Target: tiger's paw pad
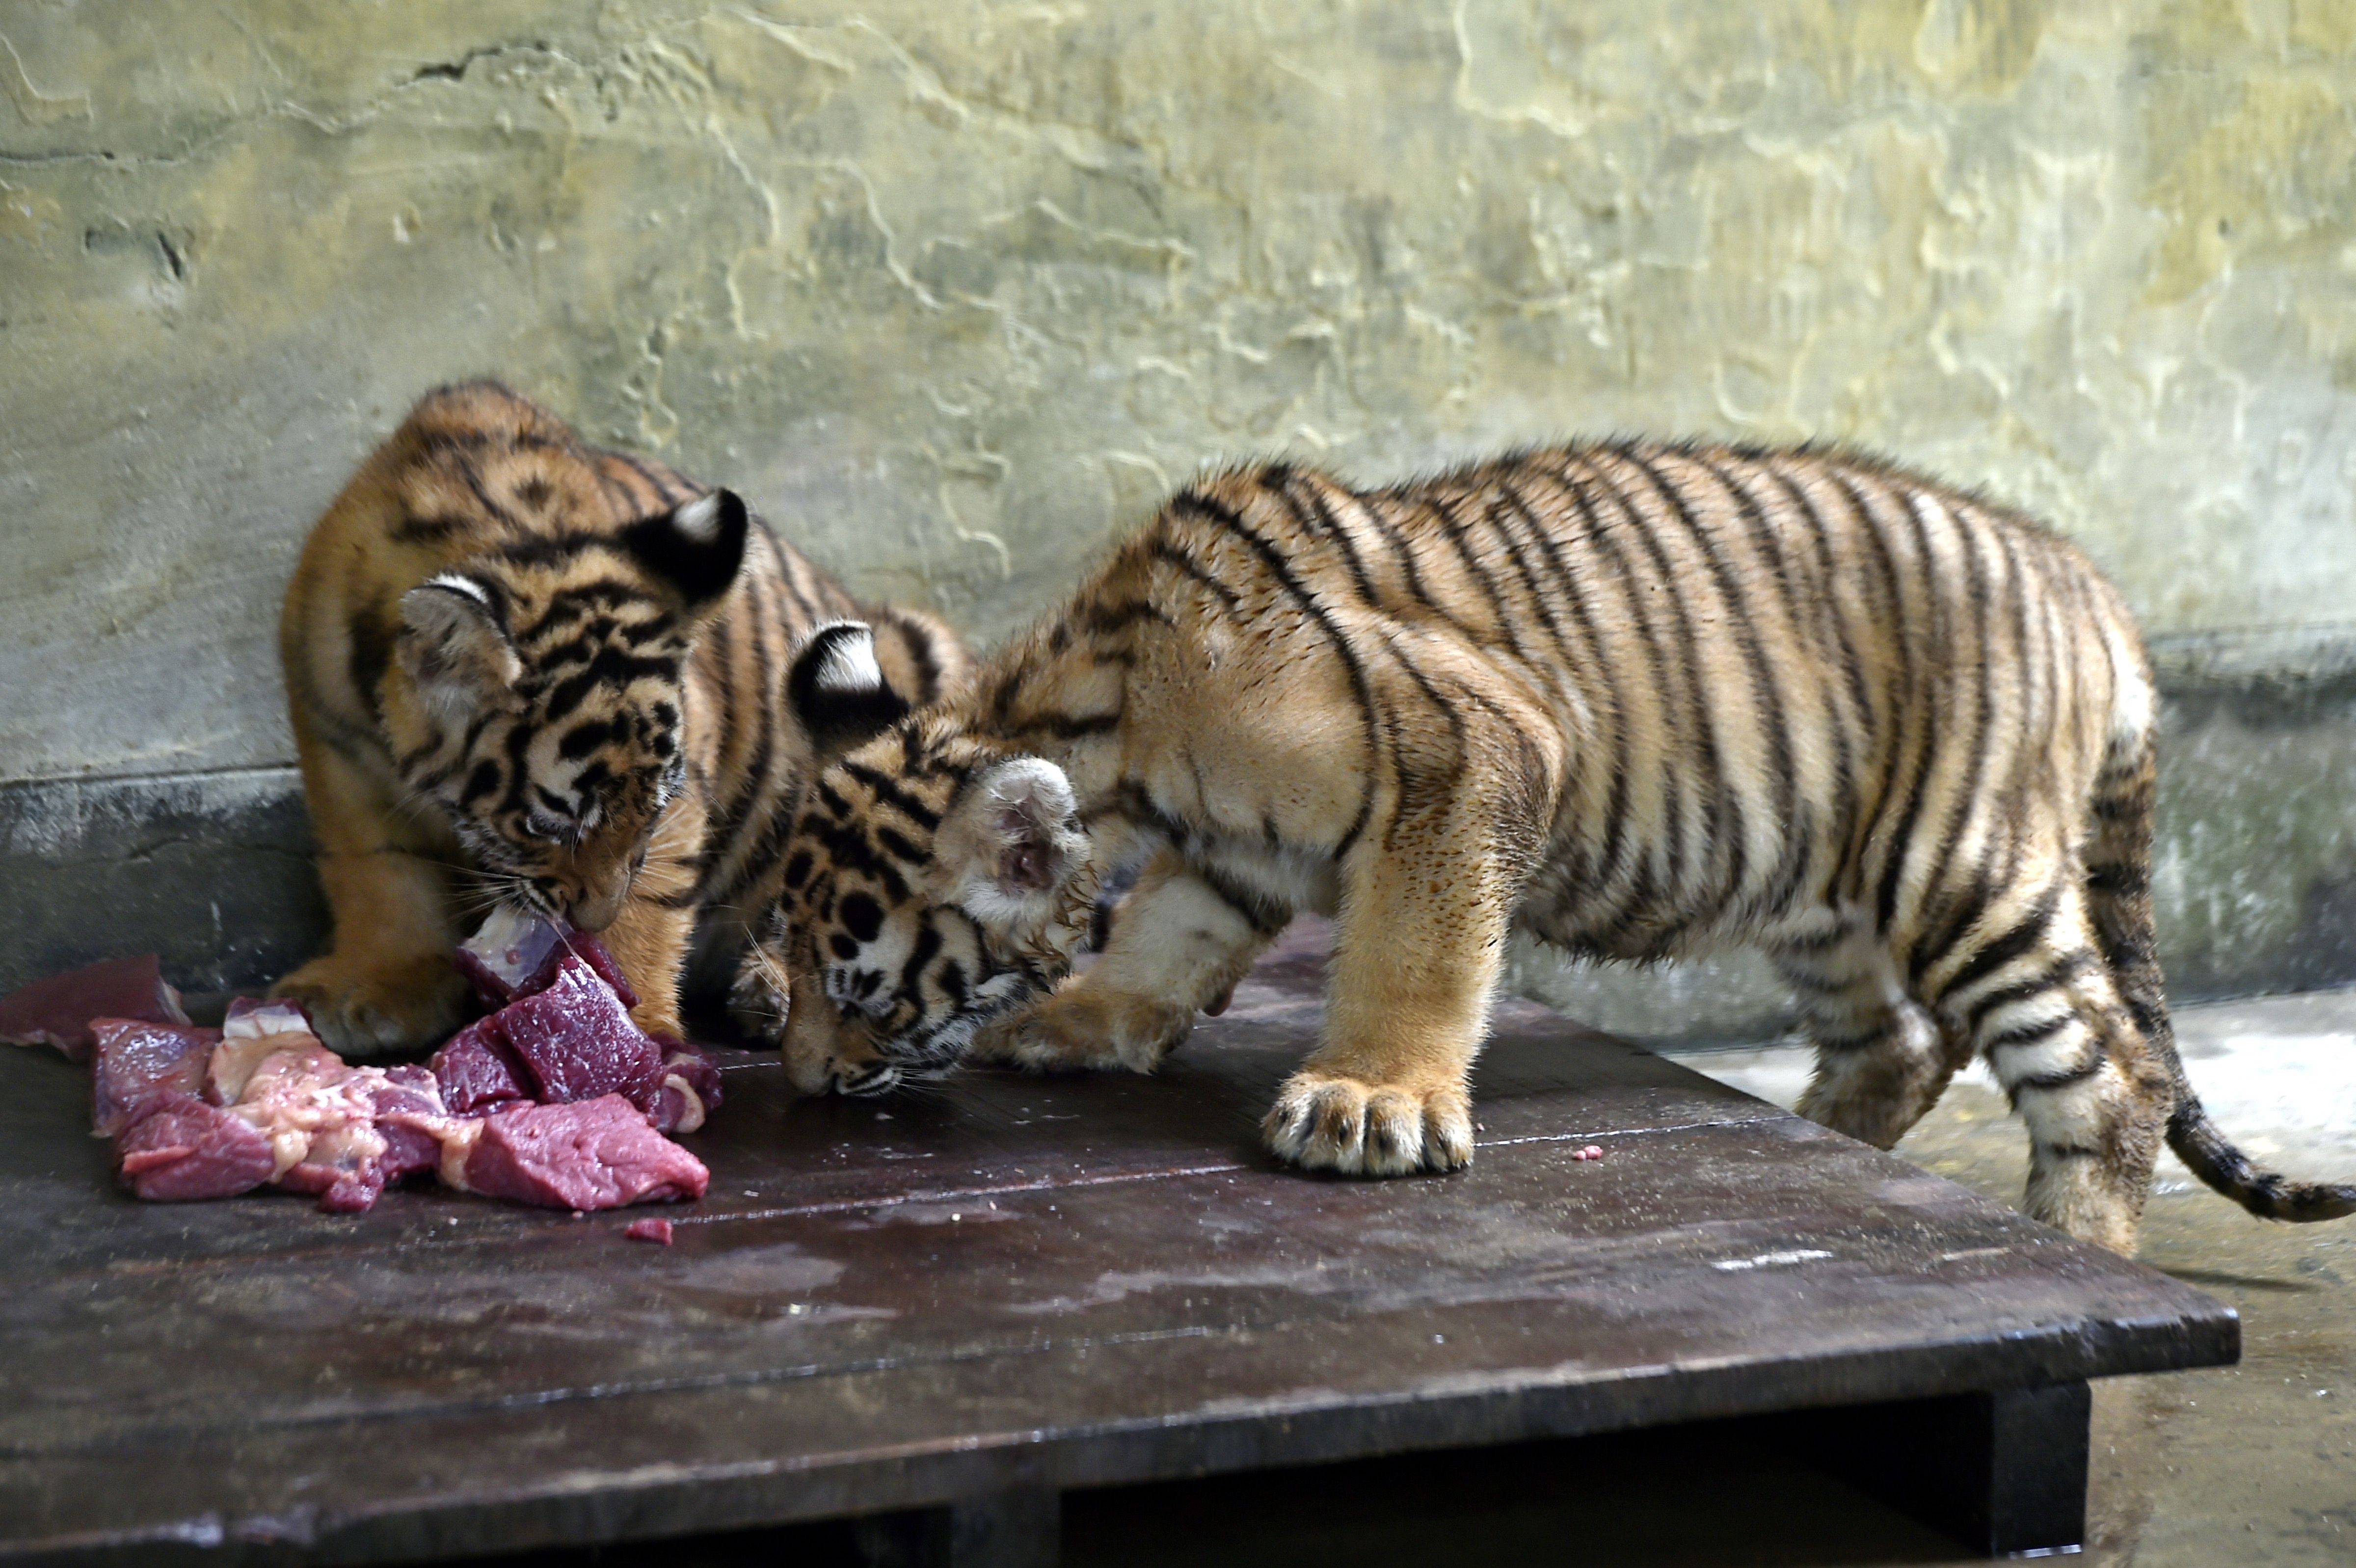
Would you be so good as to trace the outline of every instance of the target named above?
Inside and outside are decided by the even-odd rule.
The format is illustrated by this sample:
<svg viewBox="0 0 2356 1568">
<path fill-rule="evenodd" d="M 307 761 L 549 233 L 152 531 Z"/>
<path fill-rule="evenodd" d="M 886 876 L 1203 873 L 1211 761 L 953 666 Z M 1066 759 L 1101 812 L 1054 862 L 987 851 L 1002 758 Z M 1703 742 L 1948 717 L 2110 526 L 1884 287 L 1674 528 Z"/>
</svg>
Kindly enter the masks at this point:
<svg viewBox="0 0 2356 1568">
<path fill-rule="evenodd" d="M 1303 1070 L 1286 1082 L 1263 1124 L 1263 1141 L 1281 1159 L 1305 1168 L 1357 1176 L 1384 1177 L 1462 1168 L 1471 1162 L 1472 1148 L 1469 1099 L 1462 1089 L 1453 1085 L 1425 1092 Z"/>
<path fill-rule="evenodd" d="M 375 967 L 360 967 L 332 954 L 305 965 L 271 988 L 271 997 L 296 1003 L 309 1015 L 319 1039 L 342 1056 L 364 1056 L 425 1046 L 446 1034 L 461 1021 L 466 985 L 447 958 L 436 954 Z"/>
<path fill-rule="evenodd" d="M 1098 990 L 1082 984 L 1061 990 L 980 1030 L 964 1059 L 971 1063 L 1005 1063 L 1035 1072 L 1123 1069 L 1150 1074 L 1192 1029 L 1193 1012 L 1155 999 Z"/>
</svg>

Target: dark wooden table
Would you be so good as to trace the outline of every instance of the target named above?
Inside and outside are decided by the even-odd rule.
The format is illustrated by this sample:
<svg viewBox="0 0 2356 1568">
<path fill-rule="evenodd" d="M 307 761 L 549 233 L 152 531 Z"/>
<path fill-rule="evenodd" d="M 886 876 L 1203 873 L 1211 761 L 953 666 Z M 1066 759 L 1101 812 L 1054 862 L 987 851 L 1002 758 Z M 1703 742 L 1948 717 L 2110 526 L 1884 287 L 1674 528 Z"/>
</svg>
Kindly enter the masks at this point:
<svg viewBox="0 0 2356 1568">
<path fill-rule="evenodd" d="M 1789 1410 L 1823 1410 L 1827 1455 L 1984 1551 L 2062 1547 L 2082 1530 L 2088 1378 L 2233 1361 L 2239 1327 L 2229 1307 L 2148 1269 L 2080 1245 L 1915 1168 L 1525 1003 L 1504 1006 L 1479 1072 L 1479 1158 L 1460 1176 L 1376 1183 L 1319 1180 L 1277 1169 L 1257 1149 L 1257 1118 L 1316 1027 L 1323 934 L 1302 926 L 1159 1078 L 1032 1079 L 981 1072 L 887 1103 L 795 1102 L 772 1060 L 732 1058 L 727 1109 L 695 1144 L 715 1178 L 668 1250 L 622 1239 L 632 1212 L 575 1219 L 417 1189 L 342 1220 L 289 1196 L 155 1207 L 119 1197 L 85 1122 L 85 1074 L 44 1052 L 0 1051 L 0 1559 L 382 1562 L 857 1515 L 877 1560 L 1051 1563 L 1064 1489 Z"/>
</svg>

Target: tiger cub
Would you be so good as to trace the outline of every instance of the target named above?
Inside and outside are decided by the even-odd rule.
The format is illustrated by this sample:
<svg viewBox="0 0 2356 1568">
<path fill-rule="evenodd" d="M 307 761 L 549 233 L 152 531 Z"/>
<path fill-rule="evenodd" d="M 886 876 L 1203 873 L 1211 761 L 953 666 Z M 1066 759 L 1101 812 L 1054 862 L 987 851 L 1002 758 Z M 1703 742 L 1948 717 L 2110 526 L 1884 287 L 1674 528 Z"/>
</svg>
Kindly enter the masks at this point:
<svg viewBox="0 0 2356 1568">
<path fill-rule="evenodd" d="M 926 615 L 861 605 L 722 490 L 708 492 L 655 463 L 584 445 L 554 416 L 501 386 L 481 381 L 432 392 L 359 471 L 313 529 L 284 603 L 280 642 L 292 720 L 335 931 L 332 950 L 283 979 L 273 993 L 305 1004 L 330 1045 L 357 1052 L 427 1043 L 460 1021 L 464 987 L 447 957 L 454 943 L 495 906 L 508 905 L 599 931 L 640 998 L 637 1020 L 648 1030 L 679 1034 L 680 981 L 698 915 L 767 908 L 794 802 L 819 754 L 865 737 L 963 677 L 969 662 L 956 636 Z"/>
<path fill-rule="evenodd" d="M 1337 914 L 1323 1042 L 1282 1087 L 1262 1129 L 1274 1153 L 1302 1167 L 1371 1176 L 1462 1168 L 1474 1152 L 1468 1081 L 1511 929 L 1579 955 L 1649 961 L 1739 939 L 1764 947 L 1798 991 L 1818 1058 L 1804 1112 L 1879 1147 L 1893 1145 L 1978 1051 L 2024 1115 L 2033 1143 L 2029 1211 L 2084 1239 L 2130 1250 L 2162 1135 L 2203 1179 L 2260 1215 L 2305 1221 L 2356 1211 L 2356 1188 L 2297 1185 L 2253 1169 L 2208 1119 L 2179 1067 L 2154 952 L 2149 886 L 2155 691 L 2137 633 L 2119 598 L 2075 549 L 1996 504 L 1842 453 L 1625 443 L 1526 453 L 1414 484 L 1364 491 L 1283 464 L 1229 472 L 1181 492 L 1057 613 L 990 658 L 966 691 L 907 719 L 822 772 L 787 843 L 786 895 L 763 941 L 792 982 L 787 1058 L 802 1085 L 863 1093 L 967 1059 L 1151 1071 L 1302 907 Z M 1070 978 L 1100 871 L 1150 855 L 1093 967 Z"/>
</svg>

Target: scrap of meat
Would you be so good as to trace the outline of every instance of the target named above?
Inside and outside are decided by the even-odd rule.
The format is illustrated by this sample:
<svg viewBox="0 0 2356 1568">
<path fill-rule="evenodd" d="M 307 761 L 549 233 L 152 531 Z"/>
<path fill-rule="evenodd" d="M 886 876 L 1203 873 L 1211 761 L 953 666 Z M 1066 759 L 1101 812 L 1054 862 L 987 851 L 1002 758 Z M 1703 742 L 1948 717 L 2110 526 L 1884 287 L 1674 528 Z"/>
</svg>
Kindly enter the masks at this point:
<svg viewBox="0 0 2356 1568">
<path fill-rule="evenodd" d="M 92 1118 L 94 1134 L 115 1137 L 144 1114 L 145 1103 L 153 1095 L 169 1092 L 194 1098 L 202 1092 L 208 1065 L 221 1031 L 187 1025 L 119 1019 L 97 1019 L 90 1026 L 96 1043 L 92 1056 Z"/>
<path fill-rule="evenodd" d="M 643 1242 L 664 1246 L 672 1245 L 674 1238 L 674 1228 L 671 1221 L 665 1219 L 648 1217 L 636 1221 L 625 1227 L 622 1233 L 626 1239 Z"/>
<path fill-rule="evenodd" d="M 521 1202 L 579 1211 L 616 1208 L 646 1201 L 687 1200 L 703 1196 L 710 1172 L 694 1156 L 651 1128 L 641 1111 L 620 1094 L 610 1094 L 571 1104 L 515 1105 L 484 1116 L 458 1174 L 466 1189 Z"/>
<path fill-rule="evenodd" d="M 92 1021 L 101 1018 L 163 1024 L 188 1024 L 177 992 L 162 979 L 157 956 L 149 955 L 107 961 L 35 982 L 0 999 L 0 1042 L 26 1045 L 51 1045 L 76 1062 L 87 1059 L 93 1048 Z"/>
<path fill-rule="evenodd" d="M 683 1041 L 654 1037 L 668 1049 L 662 1065 L 662 1076 L 647 1112 L 650 1123 L 660 1132 L 693 1133 L 702 1126 L 711 1110 L 720 1105 L 722 1095 L 720 1070 L 698 1050 Z"/>
<path fill-rule="evenodd" d="M 247 1120 L 184 1092 L 166 1090 L 143 1101 L 143 1115 L 123 1130 L 118 1144 L 123 1179 L 140 1199 L 166 1201 L 225 1198 L 247 1191 L 271 1179 L 275 1164 L 272 1143 Z"/>
</svg>

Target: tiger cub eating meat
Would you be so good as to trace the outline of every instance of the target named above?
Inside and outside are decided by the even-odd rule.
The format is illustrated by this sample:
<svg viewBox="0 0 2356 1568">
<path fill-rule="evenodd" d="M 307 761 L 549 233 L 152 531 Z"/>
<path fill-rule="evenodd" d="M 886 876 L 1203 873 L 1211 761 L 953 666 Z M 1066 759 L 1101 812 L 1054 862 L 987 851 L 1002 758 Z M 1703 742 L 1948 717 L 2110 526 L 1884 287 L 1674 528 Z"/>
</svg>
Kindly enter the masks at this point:
<svg viewBox="0 0 2356 1568">
<path fill-rule="evenodd" d="M 432 392 L 359 471 L 312 531 L 285 601 L 280 642 L 293 723 L 335 932 L 332 950 L 282 980 L 273 993 L 305 1007 L 328 1045 L 346 1053 L 425 1044 L 458 1024 L 466 987 L 449 958 L 455 941 L 494 907 L 510 907 L 600 933 L 640 1000 L 633 1017 L 648 1032 L 678 1036 L 681 970 L 701 913 L 720 938 L 774 899 L 778 847 L 813 764 L 961 679 L 969 663 L 957 637 L 931 617 L 898 607 L 863 607 L 723 490 L 707 491 L 653 462 L 584 445 L 564 423 L 500 385 L 481 381 Z"/>
<path fill-rule="evenodd" d="M 791 980 L 787 1061 L 804 1087 L 870 1092 L 970 1056 L 1035 1067 L 1154 1067 L 1301 907 L 1337 913 L 1322 1044 L 1283 1086 L 1263 1125 L 1268 1146 L 1299 1166 L 1372 1176 L 1463 1167 L 1473 1154 L 1468 1078 L 1513 928 L 1582 955 L 1648 961 L 1739 940 L 1763 947 L 1799 992 L 1818 1059 L 1804 1114 L 1886 1148 L 1928 1109 L 1961 1064 L 1984 1053 L 2032 1136 L 2028 1209 L 2080 1237 L 2129 1251 L 2163 1136 L 2201 1178 L 2261 1216 L 2310 1221 L 2356 1211 L 2356 1187 L 2297 1184 L 2252 1168 L 2207 1117 L 2178 1063 L 2156 957 L 2149 891 L 2155 690 L 2137 632 L 2117 594 L 2074 548 L 2001 506 L 1845 454 L 1629 442 L 1527 453 L 1393 488 L 1363 490 L 1282 464 L 1235 470 L 1183 490 L 1057 613 L 990 658 L 969 688 L 824 770 L 785 846 L 785 895 L 764 940 Z M 1100 872 L 1151 855 L 1095 965 L 1072 977 Z"/>
</svg>

